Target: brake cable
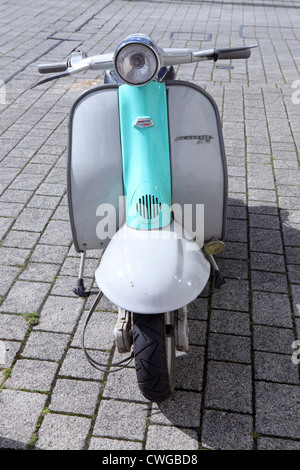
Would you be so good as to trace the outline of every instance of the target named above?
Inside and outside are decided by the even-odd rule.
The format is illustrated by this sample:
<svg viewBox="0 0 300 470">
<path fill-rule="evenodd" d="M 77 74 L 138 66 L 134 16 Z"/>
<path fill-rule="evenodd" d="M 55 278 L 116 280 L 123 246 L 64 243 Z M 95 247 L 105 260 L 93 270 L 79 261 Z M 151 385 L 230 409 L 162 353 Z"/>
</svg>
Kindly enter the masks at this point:
<svg viewBox="0 0 300 470">
<path fill-rule="evenodd" d="M 86 350 L 85 343 L 85 332 L 91 318 L 95 310 L 103 295 L 101 290 L 97 295 L 97 296 L 91 308 L 85 323 L 82 333 L 82 348 L 87 359 L 90 364 L 95 368 L 105 373 L 117 372 L 128 366 L 131 361 L 132 361 L 134 357 L 133 351 L 130 356 L 118 362 L 108 364 L 101 363 L 92 358 Z M 116 369 L 108 370 L 106 368 L 117 367 Z"/>
</svg>

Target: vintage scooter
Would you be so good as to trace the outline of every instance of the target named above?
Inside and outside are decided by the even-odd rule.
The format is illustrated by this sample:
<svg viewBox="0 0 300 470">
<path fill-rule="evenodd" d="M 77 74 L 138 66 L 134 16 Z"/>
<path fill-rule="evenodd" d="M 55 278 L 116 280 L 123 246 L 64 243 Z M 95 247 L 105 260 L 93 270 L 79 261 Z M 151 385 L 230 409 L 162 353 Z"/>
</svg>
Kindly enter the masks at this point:
<svg viewBox="0 0 300 470">
<path fill-rule="evenodd" d="M 83 348 L 90 363 L 97 368 L 115 371 L 127 366 L 134 357 L 139 387 L 145 398 L 156 403 L 165 400 L 173 393 L 176 350 L 188 352 L 187 305 L 199 295 L 208 281 L 212 265 L 216 288 L 224 282 L 214 258 L 224 247 L 227 199 L 227 179 L 226 160 L 219 113 L 215 102 L 206 91 L 193 83 L 175 80 L 174 65 L 210 60 L 248 59 L 253 46 L 221 49 L 200 50 L 159 48 L 148 35 L 134 34 L 124 39 L 114 53 L 88 57 L 84 53 L 74 52 L 66 63 L 39 65 L 39 73 L 61 72 L 41 81 L 37 85 L 56 78 L 65 77 L 88 69 L 106 70 L 104 84 L 87 90 L 77 98 L 70 111 L 67 182 L 70 219 L 75 250 L 82 254 L 78 284 L 75 293 L 86 297 L 83 276 L 86 250 L 105 249 L 95 276 L 100 290 L 89 313 L 83 332 Z M 86 327 L 103 294 L 118 307 L 118 318 L 114 334 L 118 352 L 131 354 L 123 360 L 110 364 L 99 363 L 90 356 L 85 347 L 84 340 Z"/>
</svg>

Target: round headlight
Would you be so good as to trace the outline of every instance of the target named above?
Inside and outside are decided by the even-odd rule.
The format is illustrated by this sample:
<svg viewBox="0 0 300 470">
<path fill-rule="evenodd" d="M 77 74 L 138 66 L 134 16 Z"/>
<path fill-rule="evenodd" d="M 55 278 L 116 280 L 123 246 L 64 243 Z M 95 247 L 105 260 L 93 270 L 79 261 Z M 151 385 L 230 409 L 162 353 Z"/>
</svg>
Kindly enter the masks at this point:
<svg viewBox="0 0 300 470">
<path fill-rule="evenodd" d="M 158 50 L 149 37 L 139 35 L 141 36 L 131 36 L 122 42 L 116 51 L 114 58 L 115 70 L 119 77 L 126 83 L 132 85 L 145 85 L 154 79 L 158 72 L 159 68 L 159 55 Z"/>
</svg>

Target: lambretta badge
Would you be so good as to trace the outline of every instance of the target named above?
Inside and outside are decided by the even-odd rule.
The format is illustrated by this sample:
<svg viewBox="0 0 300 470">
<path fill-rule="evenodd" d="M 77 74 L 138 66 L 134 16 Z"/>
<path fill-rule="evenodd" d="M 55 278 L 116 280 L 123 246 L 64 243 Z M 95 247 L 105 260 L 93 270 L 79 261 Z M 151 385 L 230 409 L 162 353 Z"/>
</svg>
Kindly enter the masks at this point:
<svg viewBox="0 0 300 470">
<path fill-rule="evenodd" d="M 135 121 L 133 125 L 138 128 L 144 128 L 154 126 L 154 124 L 151 118 L 149 117 L 138 117 Z"/>
<path fill-rule="evenodd" d="M 197 140 L 197 144 L 208 143 L 210 143 L 213 138 L 213 136 L 206 135 L 202 135 L 200 136 L 180 136 L 176 138 L 175 137 L 175 141 L 186 140 Z"/>
</svg>

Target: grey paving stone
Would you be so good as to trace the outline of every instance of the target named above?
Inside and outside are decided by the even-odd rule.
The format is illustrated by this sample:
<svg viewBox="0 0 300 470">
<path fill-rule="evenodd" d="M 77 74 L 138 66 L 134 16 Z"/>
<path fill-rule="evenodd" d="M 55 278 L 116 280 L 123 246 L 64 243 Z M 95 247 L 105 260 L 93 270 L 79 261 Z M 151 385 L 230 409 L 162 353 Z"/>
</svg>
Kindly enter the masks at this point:
<svg viewBox="0 0 300 470">
<path fill-rule="evenodd" d="M 290 354 L 291 350 L 291 346 L 294 339 L 293 330 L 289 329 L 256 325 L 253 325 L 253 338 L 254 350 L 270 352 L 286 354 Z"/>
<path fill-rule="evenodd" d="M 32 313 L 37 312 L 50 289 L 51 285 L 47 283 L 35 282 L 17 281 L 9 292 L 7 297 L 1 306 L 1 310 L 5 312 L 18 313 Z"/>
<path fill-rule="evenodd" d="M 244 260 L 248 259 L 248 248 L 246 243 L 230 242 L 226 242 L 224 251 L 222 253 L 222 258 L 239 259 L 244 259 Z"/>
<path fill-rule="evenodd" d="M 293 224 L 289 223 L 289 224 L 284 223 L 282 226 L 284 242 L 286 246 L 296 246 L 300 247 L 300 224 L 293 223 Z"/>
<path fill-rule="evenodd" d="M 41 311 L 40 316 L 39 323 L 35 328 L 49 331 L 65 333 L 72 333 L 77 321 L 80 316 L 84 301 L 82 298 L 73 298 L 56 296 L 50 295 L 47 299 Z"/>
<path fill-rule="evenodd" d="M 255 270 L 277 272 L 286 273 L 284 255 L 278 255 L 266 253 L 258 252 L 251 252 L 250 257 L 251 264 L 251 268 Z"/>
<path fill-rule="evenodd" d="M 291 284 L 291 288 L 293 303 L 293 307 L 294 313 L 296 317 L 300 317 L 300 286 L 295 284 Z"/>
<path fill-rule="evenodd" d="M 87 348 L 94 349 L 107 350 L 111 349 L 114 343 L 114 339 L 113 332 L 117 319 L 117 315 L 115 313 L 103 312 L 95 312 L 91 318 L 89 323 L 86 329 L 85 340 L 85 345 Z M 88 312 L 84 312 L 81 318 L 72 342 L 72 347 L 81 347 L 81 340 L 82 330 L 84 326 Z"/>
<path fill-rule="evenodd" d="M 300 211 L 298 210 L 281 210 L 280 212 L 280 216 L 283 223 L 292 224 L 299 224 L 300 222 Z M 288 196 L 292 194 L 292 189 L 289 185 L 287 188 L 288 192 Z M 298 194 L 299 191 L 299 197 L 300 195 L 300 188 L 299 190 L 297 186 L 297 190 L 295 194 Z M 280 189 L 281 189 L 282 192 L 282 186 Z"/>
<path fill-rule="evenodd" d="M 4 361 L 2 358 L 2 362 L 0 365 L 0 385 L 3 380 L 5 377 L 4 373 L 1 376 L 1 369 L 5 370 L 6 369 L 10 368 L 14 360 L 15 356 L 21 348 L 22 344 L 20 341 L 17 341 L 1 340 L 4 344 L 5 350 L 5 354 Z"/>
<path fill-rule="evenodd" d="M 7 235 L 2 245 L 3 246 L 21 248 L 27 248 L 31 250 L 37 242 L 38 239 L 40 235 L 39 233 L 32 232 L 26 231 L 22 232 L 13 230 L 11 230 Z"/>
<path fill-rule="evenodd" d="M 12 224 L 13 224 L 14 220 L 12 217 L 0 217 L 0 238 L 1 240 L 9 229 Z"/>
<path fill-rule="evenodd" d="M 59 265 L 53 264 L 33 263 L 29 263 L 23 271 L 19 278 L 21 280 L 35 281 L 46 282 L 52 283 L 59 269 Z"/>
<path fill-rule="evenodd" d="M 137 381 L 135 369 L 132 367 L 128 367 L 117 372 L 109 374 L 107 380 L 103 394 L 103 398 L 126 399 L 130 399 L 134 401 L 147 402 L 147 401 L 143 396 L 139 389 Z M 122 355 L 121 360 L 126 358 Z"/>
<path fill-rule="evenodd" d="M 258 228 L 269 229 L 279 230 L 280 228 L 280 222 L 278 217 L 269 215 L 263 214 L 250 213 L 249 219 L 249 223 L 250 227 L 254 227 Z"/>
<path fill-rule="evenodd" d="M 288 439 L 271 438 L 265 437 L 260 437 L 258 440 L 258 450 L 300 450 L 300 440 L 296 441 Z"/>
<path fill-rule="evenodd" d="M 182 451 L 187 450 L 192 451 L 198 449 L 197 432 L 192 430 L 167 426 L 159 426 L 151 425 L 148 429 L 146 444 L 146 451 L 155 450 L 178 450 Z"/>
<path fill-rule="evenodd" d="M 250 320 L 248 314 L 245 312 L 239 312 L 219 310 L 212 310 L 210 318 L 210 332 L 248 336 L 250 335 Z"/>
<path fill-rule="evenodd" d="M 51 396 L 51 402 L 48 408 L 53 411 L 58 411 L 68 413 L 91 415 L 94 413 L 100 389 L 99 384 L 95 382 L 69 379 L 61 379 L 59 378 L 56 383 Z"/>
<path fill-rule="evenodd" d="M 47 226 L 40 240 L 40 244 L 56 245 L 69 246 L 72 240 L 71 230 L 70 227 L 70 222 L 66 221 L 51 220 Z"/>
<path fill-rule="evenodd" d="M 249 200 L 248 205 L 248 210 L 249 214 L 253 213 L 254 214 L 265 214 L 273 216 L 278 216 L 278 209 L 275 201 L 275 206 L 273 202 L 265 201 L 267 202 L 261 202 L 258 200 Z M 276 198 L 276 193 L 275 196 Z"/>
<path fill-rule="evenodd" d="M 240 414 L 209 410 L 205 410 L 203 420 L 201 441 L 202 439 L 202 445 L 209 446 L 210 448 L 226 450 L 253 450 L 253 439 L 252 434 L 253 424 L 253 420 L 251 416 L 244 415 Z"/>
<path fill-rule="evenodd" d="M 189 336 L 189 344 L 192 345 L 197 346 L 201 346 L 205 345 L 206 341 L 206 334 L 207 326 L 206 322 L 202 321 L 192 320 L 188 320 Z"/>
<path fill-rule="evenodd" d="M 39 187 L 36 192 L 36 195 L 47 196 L 63 196 L 66 190 L 65 184 L 43 183 L 45 182 L 43 182 Z"/>
<path fill-rule="evenodd" d="M 300 199 L 297 197 L 285 197 L 279 196 L 278 201 L 279 199 L 279 205 L 281 209 L 293 209 L 300 210 Z"/>
<path fill-rule="evenodd" d="M 250 188 L 261 189 L 269 189 L 271 190 L 275 188 L 275 184 L 274 182 L 273 175 L 270 173 L 267 174 L 263 173 L 251 173 L 253 174 L 248 174 L 247 180 L 249 189 Z"/>
<path fill-rule="evenodd" d="M 226 240 L 232 242 L 242 242 L 246 243 L 247 241 L 247 225 L 246 221 L 242 220 L 229 219 L 227 223 L 226 236 Z"/>
<path fill-rule="evenodd" d="M 0 437 L 0 449 L 3 450 L 25 450 L 26 448 L 26 443 L 19 441 L 11 439 L 3 438 L 5 437 Z"/>
<path fill-rule="evenodd" d="M 24 204 L 28 202 L 28 200 L 32 197 L 33 191 L 16 191 L 11 189 L 7 189 L 2 195 L 0 199 L 3 202 L 23 202 Z M 12 160 L 10 157 L 6 157 L 11 161 Z"/>
<path fill-rule="evenodd" d="M 24 349 L 22 353 L 23 357 L 32 358 L 42 359 L 53 361 L 59 361 L 61 358 L 65 350 L 70 339 L 69 335 L 63 334 L 36 331 L 32 331 L 29 336 Z"/>
<path fill-rule="evenodd" d="M 229 198 L 228 202 L 227 213 L 227 217 L 230 219 L 242 219 L 246 220 L 247 218 L 247 212 L 246 207 L 242 207 L 231 205 L 232 203 L 231 199 Z"/>
<path fill-rule="evenodd" d="M 53 215 L 53 220 L 64 220 L 69 221 L 69 210 L 67 206 L 61 205 L 63 206 L 58 206 Z"/>
<path fill-rule="evenodd" d="M 65 258 L 68 251 L 68 247 L 62 246 L 45 245 L 41 244 L 37 244 L 31 256 L 31 260 L 35 262 L 48 263 L 54 263 L 61 264 Z"/>
<path fill-rule="evenodd" d="M 34 174 L 46 176 L 49 171 L 50 169 L 51 171 L 51 165 L 40 164 L 36 163 L 29 163 L 23 170 L 23 174 Z"/>
<path fill-rule="evenodd" d="M 7 314 L 0 314 L 0 336 L 2 339 L 15 340 L 23 340 L 28 329 L 28 325 L 24 319 L 21 315 Z"/>
<path fill-rule="evenodd" d="M 226 259 L 218 258 L 217 263 L 221 271 L 226 279 L 228 278 L 239 279 L 248 279 L 248 261 L 244 260 L 238 260 Z"/>
<path fill-rule="evenodd" d="M 250 249 L 253 251 L 261 251 L 269 253 L 279 254 L 283 254 L 282 240 L 280 231 L 274 230 L 269 230 L 254 228 L 250 228 Z"/>
<path fill-rule="evenodd" d="M 1 266 L 0 264 L 0 295 L 2 296 L 6 295 L 9 290 L 11 285 L 19 272 L 19 268 L 15 267 L 5 266 Z"/>
<path fill-rule="evenodd" d="M 299 171 L 297 167 L 297 169 L 279 168 L 275 168 L 275 176 L 277 183 L 278 184 L 289 185 L 298 185 L 299 183 Z"/>
<path fill-rule="evenodd" d="M 152 410 L 150 422 L 154 424 L 177 426 L 187 428 L 193 428 L 198 429 L 200 422 L 200 412 L 202 395 L 193 391 L 184 391 L 175 389 L 175 391 L 171 398 L 158 404 L 152 404 Z"/>
<path fill-rule="evenodd" d="M 189 345 L 188 353 L 177 353 L 175 368 L 176 372 L 175 386 L 181 389 L 190 390 L 196 390 L 201 391 L 202 387 L 203 379 L 204 357 L 204 347 L 196 347 Z"/>
<path fill-rule="evenodd" d="M 226 309 L 236 311 L 236 310 L 243 311 L 248 311 L 249 302 L 248 281 L 243 280 L 239 280 L 227 279 L 226 282 L 219 291 L 214 289 L 212 299 L 212 307 L 215 308 Z"/>
<path fill-rule="evenodd" d="M 37 422 L 46 401 L 46 396 L 42 394 L 11 390 L 2 390 L 1 394 L 0 407 L 1 420 L 0 423 L 0 437 L 11 439 L 27 444 L 35 430 Z"/>
<path fill-rule="evenodd" d="M 229 176 L 228 187 L 230 192 L 237 192 L 237 193 L 241 192 L 245 192 L 246 188 L 246 180 L 244 177 L 240 176 Z"/>
<path fill-rule="evenodd" d="M 278 436 L 282 437 L 299 438 L 299 387 L 291 385 L 259 382 L 255 384 L 256 392 L 256 431 L 259 433 L 266 434 L 270 436 Z"/>
<path fill-rule="evenodd" d="M 65 358 L 59 371 L 60 376 L 76 378 L 83 379 L 100 380 L 104 377 L 104 373 L 93 367 L 88 363 L 86 358 L 82 349 L 69 348 Z M 109 360 L 109 354 L 96 351 L 92 351 L 88 350 L 88 353 L 97 361 L 102 363 L 107 364 Z"/>
<path fill-rule="evenodd" d="M 296 284 L 300 284 L 300 265 L 287 265 L 288 271 L 288 276 L 289 282 Z"/>
<path fill-rule="evenodd" d="M 255 378 L 258 380 L 262 380 L 282 383 L 299 384 L 298 369 L 293 363 L 291 359 L 291 354 L 287 355 L 277 354 L 265 352 L 255 352 L 254 358 L 255 372 Z"/>
<path fill-rule="evenodd" d="M 85 440 L 89 432 L 91 421 L 89 418 L 50 413 L 45 415 L 38 433 L 38 440 L 36 444 L 38 448 L 48 450 L 83 450 L 85 445 Z"/>
<path fill-rule="evenodd" d="M 208 361 L 207 380 L 205 398 L 205 406 L 208 407 L 217 408 L 239 412 L 252 412 L 252 389 L 251 366 L 249 365 Z"/>
<path fill-rule="evenodd" d="M 0 254 L 1 264 L 7 266 L 17 266 L 24 265 L 30 254 L 30 250 L 28 249 L 21 249 L 5 247 L 0 247 Z"/>
<path fill-rule="evenodd" d="M 27 206 L 28 207 L 43 209 L 53 209 L 57 206 L 60 201 L 60 197 L 56 196 L 51 196 L 47 195 L 47 196 L 38 195 L 34 195 L 30 201 L 29 202 Z"/>
<path fill-rule="evenodd" d="M 252 305 L 253 319 L 254 323 L 258 324 L 262 324 L 274 326 L 280 326 L 288 328 L 292 328 L 292 314 L 288 295 L 282 294 L 277 294 L 262 292 L 253 292 L 252 297 Z"/>
<path fill-rule="evenodd" d="M 148 405 L 131 402 L 127 402 L 112 400 L 102 400 L 93 431 L 93 435 L 96 436 L 118 438 L 124 438 L 143 441 L 146 426 L 146 422 L 148 411 Z M 120 426 L 120 416 L 122 420 L 122 426 Z"/>
<path fill-rule="evenodd" d="M 58 368 L 58 364 L 54 362 L 31 360 L 23 359 L 16 362 L 6 383 L 6 388 L 23 389 L 38 391 L 50 391 L 53 379 Z"/>
<path fill-rule="evenodd" d="M 20 174 L 20 175 L 16 177 L 12 184 L 10 185 L 10 189 L 15 190 L 19 190 L 23 191 L 24 190 L 28 191 L 29 190 L 35 191 L 41 183 L 43 178 L 43 176 L 42 175 L 36 176 L 28 174 Z"/>
<path fill-rule="evenodd" d="M 201 298 L 197 298 L 187 306 L 188 310 L 188 318 L 198 320 L 205 320 L 207 319 L 207 315 L 208 301 L 205 299 Z"/>
<path fill-rule="evenodd" d="M 127 440 L 103 438 L 96 437 L 92 437 L 91 442 L 90 440 L 89 450 L 100 451 L 98 450 L 105 451 L 126 451 L 130 450 L 133 451 L 137 451 L 142 450 L 143 446 L 142 442 L 131 441 Z"/>
<path fill-rule="evenodd" d="M 213 333 L 209 335 L 208 342 L 208 358 L 211 359 L 216 360 L 246 363 L 251 364 L 251 349 L 250 338 L 238 336 L 229 335 L 221 334 L 215 334 Z"/>
<path fill-rule="evenodd" d="M 10 217 L 8 218 L 14 217 L 18 217 L 24 206 L 23 204 L 19 203 L 14 203 L 0 202 L 0 217 L 3 218 Z"/>
</svg>

